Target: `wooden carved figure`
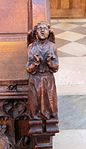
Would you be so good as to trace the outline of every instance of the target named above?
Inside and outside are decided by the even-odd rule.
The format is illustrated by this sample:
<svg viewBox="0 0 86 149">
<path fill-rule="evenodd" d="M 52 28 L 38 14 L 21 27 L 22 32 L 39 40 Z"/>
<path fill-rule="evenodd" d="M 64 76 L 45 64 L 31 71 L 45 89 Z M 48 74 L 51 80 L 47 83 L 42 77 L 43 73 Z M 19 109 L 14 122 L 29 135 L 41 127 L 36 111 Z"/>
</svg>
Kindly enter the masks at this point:
<svg viewBox="0 0 86 149">
<path fill-rule="evenodd" d="M 42 119 L 46 120 L 53 119 L 53 118 L 58 119 L 57 98 L 56 89 L 54 76 L 53 73 L 57 72 L 59 67 L 59 65 L 57 53 L 57 49 L 55 43 L 55 38 L 53 32 L 48 24 L 44 22 L 40 22 L 35 26 L 33 30 L 28 37 L 29 38 L 30 38 L 31 42 L 28 46 L 28 61 L 26 67 L 27 71 L 29 74 L 29 89 L 28 93 L 29 105 L 29 111 L 31 118 L 31 119 L 36 120 Z"/>
</svg>

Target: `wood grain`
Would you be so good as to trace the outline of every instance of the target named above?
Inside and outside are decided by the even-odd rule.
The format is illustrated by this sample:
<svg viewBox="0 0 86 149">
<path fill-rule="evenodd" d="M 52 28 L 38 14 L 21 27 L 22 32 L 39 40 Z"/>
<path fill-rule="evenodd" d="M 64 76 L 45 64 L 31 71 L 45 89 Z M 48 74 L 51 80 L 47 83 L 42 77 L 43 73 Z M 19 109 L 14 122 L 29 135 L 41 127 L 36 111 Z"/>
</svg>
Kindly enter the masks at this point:
<svg viewBox="0 0 86 149">
<path fill-rule="evenodd" d="M 21 0 L 11 0 L 13 1 L 7 0 L 0 0 L 0 33 L 11 33 L 9 32 L 14 33 L 27 32 L 28 28 L 28 22 L 27 24 L 28 18 L 27 4 L 27 0 L 23 0 L 21 3 Z"/>
<path fill-rule="evenodd" d="M 86 17 L 86 1 L 84 0 L 80 1 L 82 0 L 54 0 L 56 1 L 50 0 L 50 4 L 51 16 L 53 18 L 79 18 L 80 17 L 81 18 Z"/>
</svg>

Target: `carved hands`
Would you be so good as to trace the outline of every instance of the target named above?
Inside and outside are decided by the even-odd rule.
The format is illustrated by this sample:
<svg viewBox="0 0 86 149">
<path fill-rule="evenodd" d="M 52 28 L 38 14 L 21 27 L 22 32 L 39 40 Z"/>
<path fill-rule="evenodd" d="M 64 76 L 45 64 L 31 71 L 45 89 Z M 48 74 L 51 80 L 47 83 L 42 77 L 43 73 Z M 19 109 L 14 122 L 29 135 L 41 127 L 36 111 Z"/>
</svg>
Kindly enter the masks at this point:
<svg viewBox="0 0 86 149">
<path fill-rule="evenodd" d="M 37 52 L 34 56 L 34 61 L 36 66 L 37 64 L 37 67 L 40 63 L 40 58 Z"/>
<path fill-rule="evenodd" d="M 47 64 L 50 63 L 51 59 L 53 58 L 52 54 L 47 54 L 49 53 L 45 54 L 45 57 L 41 56 L 43 55 L 39 56 L 39 54 L 37 52 L 34 56 L 34 58 L 33 58 L 36 65 L 39 65 L 41 61 L 45 61 Z M 46 55 L 47 55 L 47 56 L 46 57 Z"/>
<path fill-rule="evenodd" d="M 48 67 L 54 72 L 56 72 L 58 70 L 59 66 L 57 62 L 55 56 L 54 58 L 52 54 L 50 54 L 46 57 L 48 58 L 46 59 Z"/>
<path fill-rule="evenodd" d="M 49 64 L 51 63 L 51 59 L 54 57 L 50 54 L 48 54 L 47 57 L 46 61 L 48 65 Z"/>
</svg>

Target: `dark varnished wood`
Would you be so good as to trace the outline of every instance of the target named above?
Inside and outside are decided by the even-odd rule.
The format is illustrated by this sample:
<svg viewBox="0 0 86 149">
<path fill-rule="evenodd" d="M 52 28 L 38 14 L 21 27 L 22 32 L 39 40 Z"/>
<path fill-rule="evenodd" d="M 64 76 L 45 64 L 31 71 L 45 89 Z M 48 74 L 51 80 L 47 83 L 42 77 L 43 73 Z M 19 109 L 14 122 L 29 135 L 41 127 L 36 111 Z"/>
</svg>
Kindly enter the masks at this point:
<svg viewBox="0 0 86 149">
<path fill-rule="evenodd" d="M 45 50 L 48 49 L 48 53 L 44 56 L 42 53 L 41 57 L 44 61 L 44 68 L 37 69 L 41 72 L 37 73 L 33 65 L 30 69 L 28 64 L 26 72 L 26 61 L 30 62 L 29 61 L 27 51 L 27 46 L 30 47 L 30 43 L 34 44 L 36 41 L 37 26 L 28 34 L 28 32 L 32 29 L 32 0 L 23 0 L 23 3 L 19 0 L 14 0 L 11 2 L 6 0 L 0 1 L 0 14 L 1 18 L 0 23 L 1 28 L 0 29 L 0 136 L 4 141 L 3 145 L 1 149 L 52 149 L 52 138 L 58 130 L 58 119 L 57 100 L 55 82 L 53 72 L 56 72 L 58 69 L 58 58 L 56 52 L 52 50 L 55 46 L 55 40 L 53 32 L 51 30 L 49 25 L 45 24 L 47 28 L 46 37 L 46 43 L 43 39 L 43 43 L 39 41 L 41 45 L 45 44 Z M 30 108 L 36 101 L 37 95 L 35 96 L 34 88 L 30 85 L 31 81 L 30 75 L 32 78 L 38 77 L 40 81 L 46 78 L 48 82 L 49 87 L 48 88 L 49 93 L 49 97 L 54 97 L 49 100 L 47 92 L 43 91 L 47 88 L 41 88 L 42 93 L 41 95 L 45 94 L 42 101 L 40 105 L 41 97 L 37 103 L 38 110 L 41 109 L 41 112 L 38 118 L 37 112 L 35 116 L 31 113 L 36 109 Z M 40 65 L 39 56 L 35 54 L 35 65 Z M 33 92 L 33 100 L 31 92 Z M 47 36 L 48 31 L 50 36 Z M 38 83 L 41 85 L 42 81 Z M 44 72 L 46 67 L 46 73 Z M 43 106 L 44 108 L 44 114 L 43 111 Z M 44 24 L 39 24 L 43 26 Z M 27 39 L 27 34 L 29 35 Z M 50 105 L 48 109 L 48 104 Z M 52 47 L 50 50 L 49 47 Z M 46 64 L 45 62 L 46 58 Z"/>
<path fill-rule="evenodd" d="M 29 102 L 30 114 L 31 112 L 32 119 L 38 119 L 42 118 L 44 119 L 57 118 L 57 99 L 56 90 L 55 81 L 53 73 L 57 71 L 58 71 L 59 66 L 56 46 L 54 42 L 51 41 L 54 39 L 49 38 L 52 33 L 51 29 L 50 31 L 50 26 L 45 23 L 41 22 L 43 23 L 38 23 L 34 28 L 33 32 L 34 36 L 34 40 L 33 43 L 28 46 L 28 59 L 27 66 L 26 68 L 29 74 L 29 88 L 28 92 Z"/>
<path fill-rule="evenodd" d="M 41 22 L 37 24 L 32 31 L 28 36 L 28 41 L 29 39 L 28 46 L 28 59 L 26 67 L 27 72 L 29 73 L 28 92 L 28 96 L 29 102 L 28 104 L 30 116 L 29 125 L 29 132 L 28 132 L 31 137 L 32 143 L 31 142 L 32 148 L 39 149 L 43 149 L 41 148 L 47 149 L 45 148 L 52 149 L 52 146 L 51 139 L 54 134 L 59 132 L 58 125 L 58 118 L 57 99 L 55 82 L 53 74 L 54 72 L 58 71 L 59 66 L 57 53 L 56 50 L 55 39 L 54 34 L 51 30 L 49 25 L 44 22 Z"/>
</svg>

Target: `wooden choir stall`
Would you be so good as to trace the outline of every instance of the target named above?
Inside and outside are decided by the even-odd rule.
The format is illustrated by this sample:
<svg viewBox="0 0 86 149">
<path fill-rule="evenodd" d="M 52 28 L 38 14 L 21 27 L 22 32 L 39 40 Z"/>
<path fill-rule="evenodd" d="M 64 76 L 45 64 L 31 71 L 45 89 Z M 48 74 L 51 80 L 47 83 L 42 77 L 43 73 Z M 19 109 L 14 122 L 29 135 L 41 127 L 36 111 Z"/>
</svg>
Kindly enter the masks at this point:
<svg viewBox="0 0 86 149">
<path fill-rule="evenodd" d="M 28 57 L 27 50 L 27 37 L 28 33 L 33 27 L 32 25 L 34 21 L 33 10 L 33 2 L 36 4 L 34 0 L 33 1 L 29 0 L 4 0 L 0 0 L 0 143 L 1 149 L 52 149 L 52 138 L 55 134 L 55 133 L 59 131 L 57 126 L 59 121 L 55 118 L 50 118 L 49 120 L 43 119 L 31 119 L 31 117 L 29 107 L 29 98 L 28 94 L 29 90 L 29 75 L 27 71 L 26 70 L 26 65 Z M 45 0 L 44 3 L 46 2 Z M 40 16 L 39 17 L 41 20 Z"/>
</svg>

